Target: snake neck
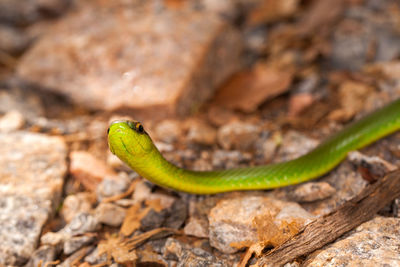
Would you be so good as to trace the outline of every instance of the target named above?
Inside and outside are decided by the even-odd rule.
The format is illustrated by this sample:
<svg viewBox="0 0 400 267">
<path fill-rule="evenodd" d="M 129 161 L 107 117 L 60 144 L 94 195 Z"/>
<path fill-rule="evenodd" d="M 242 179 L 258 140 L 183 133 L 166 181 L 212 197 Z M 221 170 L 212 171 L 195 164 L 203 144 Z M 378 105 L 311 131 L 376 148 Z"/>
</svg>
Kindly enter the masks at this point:
<svg viewBox="0 0 400 267">
<path fill-rule="evenodd" d="M 144 157 L 139 160 L 129 159 L 125 162 L 141 176 L 152 182 L 162 186 L 171 188 L 176 184 L 176 180 L 187 172 L 185 169 L 181 168 L 166 160 L 162 155 L 158 149 L 154 145 L 154 148 Z"/>
</svg>

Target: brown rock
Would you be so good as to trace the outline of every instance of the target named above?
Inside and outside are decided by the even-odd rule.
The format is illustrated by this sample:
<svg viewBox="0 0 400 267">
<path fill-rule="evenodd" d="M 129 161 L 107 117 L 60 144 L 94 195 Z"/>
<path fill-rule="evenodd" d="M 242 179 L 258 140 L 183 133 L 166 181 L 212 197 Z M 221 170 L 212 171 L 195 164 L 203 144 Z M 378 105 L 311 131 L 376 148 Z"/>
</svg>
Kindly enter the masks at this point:
<svg viewBox="0 0 400 267">
<path fill-rule="evenodd" d="M 64 200 L 62 208 L 60 212 L 61 215 L 68 224 L 78 213 L 84 212 L 88 212 L 90 211 L 95 200 L 95 198 L 93 194 L 85 192 L 81 192 L 79 193 L 67 196 Z"/>
<path fill-rule="evenodd" d="M 225 253 L 233 253 L 237 251 L 240 246 L 248 246 L 259 241 L 263 241 L 267 242 L 269 240 L 259 240 L 257 230 L 257 218 L 268 215 L 277 226 L 285 222 L 290 222 L 294 221 L 298 224 L 303 225 L 314 217 L 303 209 L 296 203 L 290 202 L 286 202 L 262 196 L 246 196 L 237 198 L 220 201 L 211 211 L 209 215 L 209 231 L 210 243 L 212 246 Z M 280 227 L 276 226 L 278 232 Z M 270 238 L 276 238 L 274 235 Z"/>
<path fill-rule="evenodd" d="M 162 121 L 156 125 L 155 130 L 155 136 L 157 140 L 160 140 L 167 143 L 171 143 L 175 141 L 179 138 L 182 133 L 182 130 L 180 122 L 176 120 L 164 120 Z"/>
<path fill-rule="evenodd" d="M 249 149 L 253 146 L 257 139 L 261 128 L 256 125 L 248 123 L 236 121 L 225 125 L 219 128 L 218 131 L 217 136 L 219 144 L 225 149 L 238 149 L 245 150 Z"/>
<path fill-rule="evenodd" d="M 227 84 L 218 91 L 215 100 L 216 103 L 225 107 L 234 109 L 238 109 L 245 112 L 252 112 L 256 110 L 258 106 L 267 100 L 272 98 L 287 91 L 291 83 L 293 75 L 291 71 L 285 70 L 281 70 L 276 67 L 263 65 L 259 64 L 251 70 L 246 72 L 240 72 L 230 79 Z"/>
<path fill-rule="evenodd" d="M 372 183 L 381 178 L 387 174 L 397 169 L 397 166 L 390 163 L 379 157 L 373 156 L 375 157 L 369 157 L 357 151 L 353 151 L 348 154 L 349 161 L 353 163 L 357 168 L 359 172 L 360 172 L 364 179 Z"/>
<path fill-rule="evenodd" d="M 105 177 L 114 177 L 118 175 L 104 163 L 99 160 L 89 153 L 84 151 L 73 151 L 70 155 L 70 171 L 71 175 L 85 186 L 85 187 L 93 192 Z"/>
<path fill-rule="evenodd" d="M 123 208 L 111 203 L 100 203 L 98 207 L 96 208 L 95 213 L 96 216 L 99 222 L 108 225 L 116 227 L 121 225 L 124 219 L 126 214 L 126 210 Z"/>
<path fill-rule="evenodd" d="M 291 192 L 290 193 L 290 199 L 297 202 L 311 202 L 324 199 L 330 197 L 336 193 L 336 189 L 329 184 L 325 182 L 309 182 L 300 185 L 295 188 L 296 189 Z"/>
<path fill-rule="evenodd" d="M 187 138 L 189 142 L 192 142 L 204 145 L 210 145 L 215 144 L 216 140 L 217 133 L 216 129 L 215 129 L 205 122 L 204 121 L 196 120 L 191 120 L 188 124 L 188 129 Z"/>
<path fill-rule="evenodd" d="M 359 82 L 347 81 L 342 84 L 339 89 L 339 93 L 340 101 L 341 108 L 333 111 L 329 114 L 329 118 L 333 120 L 340 121 L 346 121 L 354 117 L 354 115 L 359 113 L 363 110 L 366 100 L 372 93 L 374 89 L 370 86 Z"/>
<path fill-rule="evenodd" d="M 49 33 L 38 41 L 24 56 L 18 68 L 19 75 L 23 78 L 65 95 L 86 107 L 110 110 L 122 108 L 129 108 L 144 112 L 148 111 L 153 116 L 165 116 L 169 114 L 188 113 L 210 96 L 218 85 L 241 66 L 240 59 L 241 42 L 239 33 L 213 12 L 195 9 L 189 4 L 177 9 L 166 7 L 161 1 L 159 6 L 150 1 L 104 1 L 99 0 L 87 2 L 59 21 Z"/>
<path fill-rule="evenodd" d="M 261 3 L 249 14 L 248 23 L 251 25 L 258 25 L 264 23 L 271 22 L 275 21 L 279 19 L 286 18 L 294 14 L 298 8 L 299 2 L 301 1 L 295 0 L 283 0 L 281 1 L 267 0 L 265 1 L 258 1 Z"/>
<path fill-rule="evenodd" d="M 290 97 L 289 106 L 288 116 L 293 117 L 297 116 L 298 115 L 312 104 L 315 100 L 315 96 L 310 93 L 298 93 Z"/>
<path fill-rule="evenodd" d="M 303 266 L 400 266 L 400 259 L 398 249 L 400 245 L 400 218 L 391 218 L 377 217 L 372 220 L 362 224 L 343 238 L 330 245 L 326 246 L 310 255 Z"/>
<path fill-rule="evenodd" d="M 207 238 L 209 237 L 208 230 L 208 223 L 204 220 L 198 218 L 192 217 L 191 216 L 189 220 L 187 223 L 184 228 L 184 232 L 185 234 L 202 238 Z"/>
</svg>

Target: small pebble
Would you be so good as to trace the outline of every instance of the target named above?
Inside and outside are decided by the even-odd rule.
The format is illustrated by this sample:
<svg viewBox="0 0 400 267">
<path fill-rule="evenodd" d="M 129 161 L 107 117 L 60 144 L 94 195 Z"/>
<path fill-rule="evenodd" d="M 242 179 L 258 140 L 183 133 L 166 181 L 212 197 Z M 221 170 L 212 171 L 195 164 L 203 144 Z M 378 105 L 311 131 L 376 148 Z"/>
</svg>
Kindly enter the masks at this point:
<svg viewBox="0 0 400 267">
<path fill-rule="evenodd" d="M 70 172 L 73 177 L 78 181 L 82 183 L 85 187 L 91 191 L 94 191 L 99 183 L 106 177 L 116 177 L 117 175 L 114 171 L 101 161 L 95 157 L 91 154 L 85 151 L 74 151 L 70 153 Z"/>
<path fill-rule="evenodd" d="M 164 120 L 155 126 L 155 136 L 157 140 L 160 140 L 167 143 L 172 143 L 178 139 L 182 133 L 181 123 L 180 125 L 179 121 L 173 120 Z"/>
<path fill-rule="evenodd" d="M 58 252 L 57 253 L 57 248 L 55 246 L 43 245 L 42 245 L 32 254 L 28 262 L 25 266 L 26 267 L 36 267 L 40 266 L 40 262 L 44 263 L 48 262 L 53 261 L 56 259 Z"/>
<path fill-rule="evenodd" d="M 68 224 L 78 213 L 85 212 L 89 212 L 92 208 L 92 203 L 94 203 L 95 199 L 94 195 L 90 193 L 86 192 L 79 192 L 79 193 L 67 196 L 64 200 L 60 213 L 63 218 Z"/>
<path fill-rule="evenodd" d="M 22 129 L 25 123 L 25 119 L 21 113 L 15 110 L 13 110 L 8 112 L 0 118 L 0 132 L 9 133 L 7 132 L 12 132 L 17 130 Z"/>
<path fill-rule="evenodd" d="M 120 172 L 117 176 L 108 177 L 104 178 L 98 186 L 96 192 L 99 202 L 103 199 L 123 193 L 128 189 L 131 182 L 131 180 L 129 176 L 124 172 Z"/>
<path fill-rule="evenodd" d="M 311 202 L 328 198 L 332 196 L 336 193 L 336 189 L 329 184 L 330 183 L 322 182 L 309 182 L 296 186 L 296 187 L 294 191 L 290 191 L 289 197 L 292 201 L 301 202 Z"/>
<path fill-rule="evenodd" d="M 225 125 L 219 128 L 217 135 L 218 142 L 221 146 L 223 148 L 227 150 L 232 149 L 247 150 L 252 148 L 258 137 L 260 131 L 260 127 L 256 125 L 248 123 L 235 121 Z"/>
<path fill-rule="evenodd" d="M 63 251 L 65 255 L 69 255 L 82 248 L 82 247 L 87 245 L 91 243 L 95 240 L 95 236 L 90 236 L 82 235 L 84 236 L 79 236 L 73 237 L 64 242 Z"/>
<path fill-rule="evenodd" d="M 121 225 L 125 217 L 126 213 L 126 209 L 123 208 L 111 203 L 100 203 L 96 209 L 95 211 L 95 215 L 97 219 L 99 222 L 110 226 L 117 227 Z"/>
<path fill-rule="evenodd" d="M 195 236 L 201 238 L 207 238 L 209 237 L 208 228 L 208 222 L 204 220 L 198 218 L 192 217 L 191 216 L 189 220 L 187 223 L 184 228 L 184 232 L 186 235 Z"/>
<path fill-rule="evenodd" d="M 191 142 L 203 145 L 211 145 L 216 143 L 217 131 L 212 127 L 203 121 L 197 120 L 191 120 L 189 124 L 189 127 L 187 137 L 188 141 Z"/>
</svg>

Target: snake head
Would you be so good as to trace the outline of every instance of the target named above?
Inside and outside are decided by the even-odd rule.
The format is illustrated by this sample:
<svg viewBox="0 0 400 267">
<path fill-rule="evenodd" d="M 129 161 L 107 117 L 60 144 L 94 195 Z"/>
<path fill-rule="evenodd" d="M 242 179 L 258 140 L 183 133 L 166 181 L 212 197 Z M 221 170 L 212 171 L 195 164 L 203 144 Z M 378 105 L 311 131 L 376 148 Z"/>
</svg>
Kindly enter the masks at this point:
<svg viewBox="0 0 400 267">
<path fill-rule="evenodd" d="M 148 154 L 154 147 L 153 143 L 150 137 L 144 129 L 141 123 L 137 121 L 113 121 L 108 129 L 108 141 L 111 152 L 116 155 L 125 162 L 127 156 L 131 160 L 138 157 L 142 157 Z"/>
</svg>

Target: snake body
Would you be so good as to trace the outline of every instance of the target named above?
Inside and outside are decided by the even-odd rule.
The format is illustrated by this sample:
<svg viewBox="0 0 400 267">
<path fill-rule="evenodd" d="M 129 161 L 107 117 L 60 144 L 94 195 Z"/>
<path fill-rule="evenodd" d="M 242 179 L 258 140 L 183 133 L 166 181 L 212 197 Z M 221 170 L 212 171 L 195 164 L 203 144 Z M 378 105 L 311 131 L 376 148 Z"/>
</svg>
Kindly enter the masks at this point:
<svg viewBox="0 0 400 267">
<path fill-rule="evenodd" d="M 400 99 L 399 99 L 351 124 L 327 139 L 313 150 L 306 154 L 290 161 L 274 164 L 252 167 L 211 171 L 195 171 L 183 169 L 169 162 L 163 157 L 139 122 L 133 121 L 119 121 L 113 122 L 108 130 L 108 143 L 112 152 L 141 176 L 158 185 L 180 191 L 198 194 L 211 194 L 229 191 L 242 190 L 268 189 L 301 183 L 323 175 L 332 169 L 344 159 L 349 151 L 357 150 L 379 139 L 400 129 Z"/>
</svg>

